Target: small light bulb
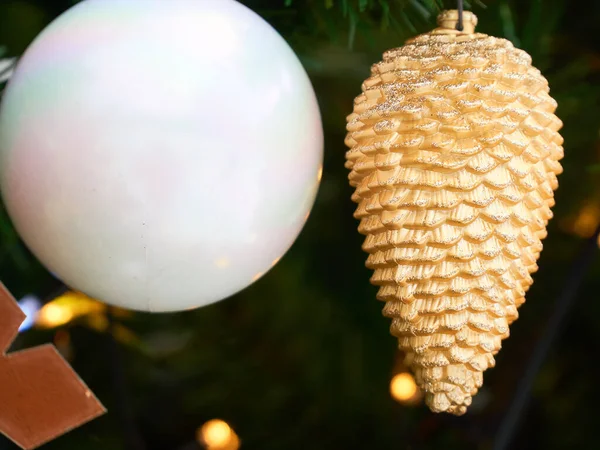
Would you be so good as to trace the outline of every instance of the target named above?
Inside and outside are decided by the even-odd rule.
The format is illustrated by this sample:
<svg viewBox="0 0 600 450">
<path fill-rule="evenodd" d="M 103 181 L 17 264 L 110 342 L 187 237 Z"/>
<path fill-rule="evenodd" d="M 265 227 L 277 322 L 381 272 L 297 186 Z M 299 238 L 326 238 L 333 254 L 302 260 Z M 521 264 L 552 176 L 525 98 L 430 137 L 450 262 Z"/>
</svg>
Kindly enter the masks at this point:
<svg viewBox="0 0 600 450">
<path fill-rule="evenodd" d="M 88 297 L 81 293 L 72 291 L 68 291 L 54 299 L 49 303 L 42 307 L 37 316 L 36 321 L 36 325 L 43 328 L 54 328 L 65 324 L 76 318 L 90 314 L 104 312 L 106 306 Z"/>
<path fill-rule="evenodd" d="M 43 306 L 38 315 L 37 324 L 46 328 L 54 328 L 68 323 L 73 317 L 73 313 L 67 307 L 52 303 Z"/>
<path fill-rule="evenodd" d="M 414 401 L 418 393 L 418 388 L 412 375 L 408 373 L 401 373 L 394 376 L 390 384 L 390 391 L 392 395 L 397 401 L 402 402 L 409 402 Z"/>
<path fill-rule="evenodd" d="M 227 446 L 232 439 L 233 433 L 229 425 L 225 422 L 218 419 L 207 421 L 200 429 L 199 437 L 206 445 L 208 449 L 221 448 Z"/>
<path fill-rule="evenodd" d="M 584 206 L 575 220 L 573 224 L 573 230 L 578 236 L 586 238 L 592 236 L 600 220 L 600 208 L 594 204 L 589 204 Z"/>
</svg>

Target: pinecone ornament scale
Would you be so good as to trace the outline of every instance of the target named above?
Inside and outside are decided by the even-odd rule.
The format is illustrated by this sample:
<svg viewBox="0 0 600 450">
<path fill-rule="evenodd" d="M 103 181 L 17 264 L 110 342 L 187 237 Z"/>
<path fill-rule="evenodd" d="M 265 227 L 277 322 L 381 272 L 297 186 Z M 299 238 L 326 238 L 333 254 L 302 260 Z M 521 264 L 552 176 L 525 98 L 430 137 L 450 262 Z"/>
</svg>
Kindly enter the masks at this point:
<svg viewBox="0 0 600 450">
<path fill-rule="evenodd" d="M 360 221 L 359 232 L 367 236 L 362 247 L 368 254 L 366 265 L 373 270 L 372 283 L 379 286 L 378 299 L 386 302 L 382 313 L 392 319 L 391 333 L 396 336 L 420 387 L 426 392 L 426 401 L 433 411 L 463 414 L 483 381 L 483 371 L 494 365 L 494 355 L 498 352 L 531 283 L 554 202 L 553 195 L 561 169 L 559 161 L 563 155 L 560 121 L 554 114 L 557 104 L 549 95 L 548 83 L 524 51 L 514 48 L 509 41 L 473 32 L 477 17 L 465 11 L 463 32 L 456 31 L 457 11 L 446 11 L 437 19 L 440 27 L 384 54 L 383 61 L 373 65 L 371 75 L 364 83 L 348 121 L 346 166 L 350 171 L 349 182 L 356 189 L 351 199 L 358 204 L 355 215 Z"/>
</svg>

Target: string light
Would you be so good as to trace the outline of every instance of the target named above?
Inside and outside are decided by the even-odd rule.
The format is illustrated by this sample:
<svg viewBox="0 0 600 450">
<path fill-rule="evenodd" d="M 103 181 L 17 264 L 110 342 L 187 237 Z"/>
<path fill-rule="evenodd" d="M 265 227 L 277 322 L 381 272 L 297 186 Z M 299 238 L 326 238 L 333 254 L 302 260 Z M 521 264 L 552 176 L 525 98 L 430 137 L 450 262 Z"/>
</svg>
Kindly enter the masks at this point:
<svg viewBox="0 0 600 450">
<path fill-rule="evenodd" d="M 216 447 L 223 446 L 227 444 L 231 438 L 232 431 L 228 424 L 221 420 L 211 420 L 205 424 L 202 428 L 202 433 L 203 441 L 210 447 Z"/>
<path fill-rule="evenodd" d="M 73 291 L 69 291 L 56 298 L 41 308 L 35 320 L 36 327 L 48 329 L 57 328 L 67 324 L 73 320 L 79 318 L 85 319 L 81 323 L 85 323 L 88 327 L 101 333 L 109 331 L 109 320 L 107 316 L 107 306 L 81 293 Z M 136 347 L 140 346 L 140 340 L 133 332 L 122 325 L 117 323 L 111 331 L 115 339 L 121 343 L 131 346 Z M 132 312 L 117 308 L 112 308 L 113 316 L 126 318 L 131 316 Z"/>
<path fill-rule="evenodd" d="M 199 429 L 197 438 L 200 443 L 204 444 L 208 450 L 235 450 L 239 449 L 239 440 L 236 434 L 227 423 L 219 419 L 215 419 L 207 422 Z"/>
<path fill-rule="evenodd" d="M 589 203 L 583 207 L 573 222 L 572 227 L 573 232 L 579 236 L 585 238 L 592 236 L 600 220 L 600 207 L 593 203 Z"/>
<path fill-rule="evenodd" d="M 55 328 L 66 324 L 75 318 L 94 313 L 105 312 L 106 306 L 88 297 L 81 293 L 69 291 L 56 298 L 42 307 L 37 316 L 36 321 L 37 326 L 43 328 Z"/>
<path fill-rule="evenodd" d="M 415 381 L 412 375 L 406 372 L 402 372 L 394 376 L 390 384 L 390 391 L 393 398 L 402 403 L 413 403 L 417 401 L 419 397 L 419 391 Z"/>
<path fill-rule="evenodd" d="M 73 318 L 73 312 L 63 305 L 49 303 L 42 308 L 39 313 L 36 322 L 38 326 L 45 328 L 53 328 L 61 326 L 70 322 Z"/>
</svg>

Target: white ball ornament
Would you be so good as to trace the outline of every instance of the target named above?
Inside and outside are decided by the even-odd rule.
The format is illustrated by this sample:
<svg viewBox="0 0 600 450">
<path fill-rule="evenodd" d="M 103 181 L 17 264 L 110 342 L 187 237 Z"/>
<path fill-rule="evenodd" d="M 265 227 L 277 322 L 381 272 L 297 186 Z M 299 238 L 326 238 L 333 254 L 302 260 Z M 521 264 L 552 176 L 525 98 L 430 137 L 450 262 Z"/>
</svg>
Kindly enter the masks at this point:
<svg viewBox="0 0 600 450">
<path fill-rule="evenodd" d="M 319 111 L 313 88 L 299 60 L 278 33 L 255 13 L 233 0 L 84 0 L 53 22 L 34 42 L 21 59 L 3 97 L 0 113 L 0 186 L 4 202 L 18 232 L 38 259 L 69 286 L 113 305 L 138 310 L 162 312 L 190 309 L 222 300 L 242 290 L 269 270 L 293 243 L 302 228 L 313 205 L 321 176 L 323 136 Z"/>
</svg>

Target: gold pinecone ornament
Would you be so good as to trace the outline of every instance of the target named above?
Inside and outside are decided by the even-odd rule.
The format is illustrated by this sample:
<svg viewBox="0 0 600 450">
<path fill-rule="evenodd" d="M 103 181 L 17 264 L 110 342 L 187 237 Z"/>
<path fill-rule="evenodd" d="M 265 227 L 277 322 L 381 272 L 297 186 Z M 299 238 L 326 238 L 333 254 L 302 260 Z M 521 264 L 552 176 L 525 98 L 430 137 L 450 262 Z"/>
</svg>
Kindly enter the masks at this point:
<svg viewBox="0 0 600 450">
<path fill-rule="evenodd" d="M 483 381 L 483 372 L 495 364 L 494 355 L 498 352 L 531 283 L 554 202 L 553 191 L 558 187 L 557 176 L 561 171 L 562 139 L 558 132 L 563 123 L 554 115 L 557 104 L 549 95 L 548 81 L 531 64 L 530 56 L 506 40 L 474 32 L 477 19 L 471 12 L 464 12 L 464 30 L 457 31 L 458 11 L 446 11 L 439 16 L 437 29 L 409 40 L 404 46 L 384 53 L 383 61 L 374 65 L 348 119 L 346 144 L 350 149 L 346 154 L 350 185 L 356 188 L 352 198 L 358 205 L 355 215 L 360 221 L 359 232 L 367 236 L 362 248 L 368 253 L 367 266 L 375 271 L 370 281 L 380 287 L 377 298 L 385 302 L 384 315 L 392 319 L 391 333 L 396 336 L 419 385 L 426 394 L 426 402 L 433 411 L 463 415 Z"/>
</svg>

